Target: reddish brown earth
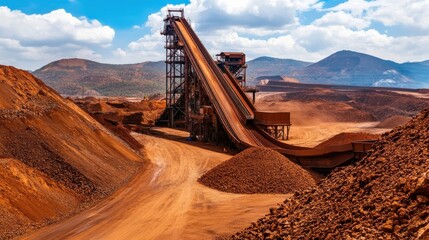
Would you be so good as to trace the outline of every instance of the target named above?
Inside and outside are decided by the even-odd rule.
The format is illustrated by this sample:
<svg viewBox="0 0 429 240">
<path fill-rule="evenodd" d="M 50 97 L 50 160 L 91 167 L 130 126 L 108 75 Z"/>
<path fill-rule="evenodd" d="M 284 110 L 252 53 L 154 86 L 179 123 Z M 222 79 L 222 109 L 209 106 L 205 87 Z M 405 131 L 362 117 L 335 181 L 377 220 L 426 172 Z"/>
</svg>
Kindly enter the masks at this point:
<svg viewBox="0 0 429 240">
<path fill-rule="evenodd" d="M 411 119 L 411 117 L 403 116 L 393 116 L 384 120 L 375 126 L 375 127 L 380 128 L 393 128 L 404 124 L 407 122 Z"/>
<path fill-rule="evenodd" d="M 282 89 L 286 92 L 262 92 L 258 94 L 256 105 L 258 109 L 269 111 L 286 111 L 291 113 L 291 121 L 292 125 L 290 131 L 289 144 L 311 147 L 314 147 L 324 141 L 341 133 L 355 133 L 364 132 L 374 134 L 380 134 L 404 123 L 405 119 L 416 114 L 424 108 L 429 106 L 429 99 L 425 96 L 405 94 L 387 90 L 343 88 L 345 89 L 317 88 L 306 87 L 306 85 L 299 85 L 299 88 L 292 88 Z M 377 126 L 382 121 L 381 125 Z"/>
<path fill-rule="evenodd" d="M 106 196 L 129 180 L 142 165 L 144 158 L 115 136 L 78 107 L 73 102 L 65 100 L 55 92 L 29 73 L 12 67 L 0 66 L 0 185 L 0 234 L 1 238 L 9 238 L 53 222 L 78 210 Z"/>
<path fill-rule="evenodd" d="M 82 208 L 119 189 L 110 197 L 91 208 L 65 220 L 42 229 L 26 237 L 30 239 L 62 239 L 66 238 L 83 239 L 153 239 L 162 238 L 205 239 L 220 235 L 231 234 L 246 226 L 270 206 L 283 199 L 287 195 L 259 194 L 236 194 L 217 191 L 197 183 L 197 177 L 230 157 L 178 141 L 170 141 L 150 136 L 134 134 L 138 142 L 131 136 L 127 128 L 149 126 L 154 117 L 148 116 L 147 111 L 157 111 L 158 106 L 150 106 L 150 101 L 130 101 L 122 99 L 91 99 L 81 106 L 137 150 L 144 144 L 148 155 L 153 164 L 124 187 L 119 188 L 132 177 L 142 164 L 138 155 L 70 101 L 65 100 L 27 73 L 11 68 L 2 68 L 0 83 L 0 237 L 9 238 L 69 216 Z M 345 174 L 338 170 L 319 186 L 298 195 L 275 211 L 253 229 L 260 238 L 259 229 L 265 234 L 275 235 L 274 226 L 282 233 L 291 231 L 291 221 L 297 224 L 290 235 L 307 237 L 307 232 L 321 238 L 343 239 L 344 234 L 366 234 L 367 240 L 377 236 L 388 238 L 395 234 L 406 239 L 403 226 L 418 233 L 428 222 L 424 186 L 418 190 L 412 187 L 424 167 L 406 160 L 401 154 L 405 152 L 421 163 L 428 157 L 426 152 L 412 150 L 422 146 L 420 133 L 427 131 L 422 128 L 418 130 L 418 141 L 393 137 L 385 135 L 373 157 L 356 164 L 355 168 L 349 167 L 344 168 Z M 291 110 L 293 119 L 292 137 L 297 136 L 296 126 L 310 126 L 312 131 L 323 123 L 329 122 L 330 127 L 319 133 L 310 133 L 321 137 L 314 140 L 314 145 L 336 134 L 335 129 L 341 132 L 360 121 L 372 121 L 384 118 L 383 112 L 389 110 L 388 114 L 409 113 L 423 105 L 412 106 L 415 102 L 403 102 L 406 108 L 391 110 L 380 105 L 377 111 L 367 111 L 359 104 L 363 101 L 370 105 L 377 99 L 368 101 L 361 94 L 358 104 L 336 95 L 328 99 L 330 91 L 324 89 L 325 99 L 299 99 L 301 95 L 295 95 L 295 100 L 280 99 L 267 102 L 267 107 L 272 109 Z M 292 168 L 287 161 L 279 163 L 267 161 L 267 168 L 259 168 L 265 164 L 253 166 L 244 177 L 253 180 L 257 177 L 270 180 L 278 176 L 283 165 Z M 284 181 L 291 191 L 302 188 L 290 185 L 291 179 L 283 176 L 269 189 L 277 189 L 279 182 Z M 393 192 L 398 186 L 412 191 Z M 312 177 L 301 179 L 295 175 L 298 185 Z M 399 214 L 402 207 L 410 218 Z M 275 223 L 280 218 L 288 220 L 279 224 Z M 341 136 L 331 141 L 344 141 Z M 397 184 L 395 178 L 404 178 Z M 290 206 L 294 208 L 289 211 L 283 210 Z M 169 134 L 174 130 L 164 129 Z M 244 171 L 238 171 L 235 178 Z M 238 185 L 233 182 L 228 186 Z"/>
<path fill-rule="evenodd" d="M 154 122 L 165 109 L 165 100 L 140 99 L 131 101 L 125 98 L 94 98 L 88 97 L 81 99 L 74 99 L 74 102 L 80 107 L 93 116 L 98 117 L 110 122 L 115 125 L 121 124 L 126 125 L 130 125 L 153 126 Z"/>
<path fill-rule="evenodd" d="M 280 202 L 289 195 L 282 194 L 235 194 L 223 192 L 206 187 L 197 182 L 198 176 L 231 157 L 209 149 L 220 149 L 212 145 L 200 143 L 194 144 L 184 140 L 190 133 L 167 128 L 156 128 L 160 133 L 164 133 L 169 139 L 135 133 L 131 134 L 145 145 L 145 152 L 152 163 L 146 171 L 142 172 L 125 186 L 95 206 L 61 222 L 43 228 L 23 238 L 32 240 L 83 239 L 112 239 L 116 240 L 143 239 L 211 239 L 220 235 L 229 235 L 241 229 L 250 224 L 252 220 L 264 213 L 267 208 Z"/>
<path fill-rule="evenodd" d="M 406 124 L 382 135 L 381 139 L 376 143 L 368 156 L 352 165 L 337 169 L 317 187 L 296 194 L 276 208 L 271 208 L 269 214 L 255 222 L 251 226 L 231 237 L 231 239 L 376 239 L 429 239 L 429 233 L 429 122 L 429 109 L 426 109 Z"/>
<path fill-rule="evenodd" d="M 355 141 L 372 140 L 376 140 L 381 136 L 377 134 L 366 133 L 362 132 L 357 132 L 359 133 L 342 133 L 338 134 L 323 142 L 316 146 L 317 148 L 321 148 L 329 146 L 341 145 Z"/>
<path fill-rule="evenodd" d="M 359 88 L 322 85 L 314 86 L 303 84 L 290 84 L 284 88 L 272 89 L 271 93 L 266 92 L 262 93 L 258 99 L 262 105 L 271 104 L 276 108 L 281 107 L 282 104 L 295 103 L 310 107 L 316 107 L 315 111 L 302 111 L 297 111 L 315 116 L 324 116 L 324 118 L 317 118 L 318 120 L 325 121 L 352 122 L 377 121 L 382 121 L 393 116 L 413 116 L 425 108 L 429 107 L 429 100 L 426 94 L 407 91 L 399 91 L 396 89 Z M 292 121 L 300 124 L 300 118 L 297 118 Z M 293 117 L 295 113 L 291 111 Z M 264 90 L 270 91 L 268 88 Z"/>
<path fill-rule="evenodd" d="M 250 148 L 243 151 L 235 156 L 212 169 L 200 177 L 198 181 L 204 185 L 222 191 L 234 193 L 291 193 L 315 186 L 315 182 L 309 173 L 276 151 L 266 148 Z"/>
<path fill-rule="evenodd" d="M 153 126 L 155 121 L 165 108 L 165 100 L 156 100 L 146 99 L 130 101 L 124 98 L 98 98 L 88 97 L 86 98 L 73 100 L 76 104 L 89 114 L 100 123 L 111 131 L 117 136 L 119 137 L 134 149 L 138 150 L 143 147 L 139 142 L 130 135 L 131 131 L 142 132 L 147 132 L 148 127 Z"/>
</svg>

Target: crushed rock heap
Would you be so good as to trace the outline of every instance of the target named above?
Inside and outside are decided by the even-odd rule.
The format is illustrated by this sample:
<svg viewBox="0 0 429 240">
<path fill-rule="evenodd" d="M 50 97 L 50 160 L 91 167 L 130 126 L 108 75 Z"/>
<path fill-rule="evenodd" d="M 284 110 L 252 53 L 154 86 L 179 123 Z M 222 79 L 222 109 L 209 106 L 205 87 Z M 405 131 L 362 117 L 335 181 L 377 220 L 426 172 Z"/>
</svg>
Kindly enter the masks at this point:
<svg viewBox="0 0 429 240">
<path fill-rule="evenodd" d="M 366 158 L 352 165 L 336 170 L 316 188 L 295 194 L 292 198 L 288 199 L 277 208 L 270 209 L 270 213 L 256 222 L 246 229 L 231 237 L 231 239 L 373 239 L 429 239 L 429 111 L 427 108 L 406 124 L 382 135 L 381 139 L 374 145 L 373 149 Z"/>
<path fill-rule="evenodd" d="M 204 185 L 222 191 L 234 193 L 292 193 L 295 191 L 300 191 L 316 185 L 315 181 L 309 173 L 301 167 L 274 150 L 266 148 L 248 148 L 230 159 L 220 164 L 200 177 L 198 181 Z"/>
</svg>

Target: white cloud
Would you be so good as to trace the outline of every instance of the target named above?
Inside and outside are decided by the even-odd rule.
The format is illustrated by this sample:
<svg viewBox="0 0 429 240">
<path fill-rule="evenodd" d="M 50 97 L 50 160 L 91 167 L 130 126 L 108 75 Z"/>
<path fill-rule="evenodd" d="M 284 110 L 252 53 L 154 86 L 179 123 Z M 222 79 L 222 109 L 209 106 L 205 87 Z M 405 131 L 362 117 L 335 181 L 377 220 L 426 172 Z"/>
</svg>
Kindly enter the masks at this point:
<svg viewBox="0 0 429 240">
<path fill-rule="evenodd" d="M 373 21 L 380 22 L 386 26 L 402 26 L 414 29 L 424 30 L 425 35 L 429 29 L 429 1 L 425 0 L 403 0 L 399 1 L 383 0 L 375 0 L 371 1 L 359 0 L 350 0 L 328 10 L 337 11 L 349 11 L 353 14 Z"/>
<path fill-rule="evenodd" d="M 113 51 L 113 55 L 116 57 L 121 57 L 119 58 L 127 56 L 127 53 L 123 50 L 121 48 L 117 48 L 117 49 Z"/>
<path fill-rule="evenodd" d="M 149 15 L 148 19 L 145 26 L 150 28 L 152 33 L 144 36 L 138 40 L 132 42 L 128 45 L 127 54 L 145 56 L 141 61 L 148 59 L 151 60 L 156 57 L 163 60 L 164 54 L 163 46 L 165 39 L 159 34 L 163 27 L 163 20 L 167 14 L 168 9 L 174 9 L 183 8 L 185 12 L 185 17 L 189 19 L 191 24 L 205 43 L 209 42 L 207 46 L 212 51 L 220 51 L 224 48 L 246 51 L 252 48 L 252 51 L 248 51 L 249 56 L 266 55 L 280 56 L 275 48 L 282 46 L 281 51 L 290 50 L 303 53 L 302 48 L 293 49 L 287 45 L 286 39 L 290 39 L 290 37 L 273 37 L 267 40 L 262 39 L 268 35 L 285 34 L 291 29 L 299 25 L 297 14 L 298 11 L 305 11 L 311 9 L 319 9 L 322 5 L 316 0 L 269 0 L 265 1 L 255 0 L 246 0 L 238 1 L 222 0 L 218 1 L 208 0 L 191 0 L 190 4 L 186 5 L 168 5 L 162 8 L 159 12 Z M 252 39 L 239 36 L 238 33 L 263 37 Z M 251 46 L 254 44 L 258 46 Z"/>
<path fill-rule="evenodd" d="M 150 15 L 144 26 L 151 28 L 151 33 L 144 36 L 138 40 L 131 42 L 125 50 L 128 58 L 136 61 L 153 60 L 160 60 L 164 58 L 164 38 L 158 34 L 163 27 L 163 21 L 169 8 L 184 8 L 186 17 L 191 20 L 191 24 L 206 47 L 212 55 L 222 51 L 244 51 L 249 59 L 265 55 L 282 58 L 291 58 L 309 61 L 317 61 L 333 53 L 344 49 L 367 53 L 383 58 L 400 62 L 424 60 L 429 58 L 429 53 L 424 42 L 428 40 L 428 34 L 421 36 L 392 36 L 372 28 L 373 21 L 386 22 L 382 17 L 387 14 L 384 9 L 396 9 L 405 8 L 403 4 L 385 0 L 366 1 L 362 0 L 351 0 L 329 9 L 322 9 L 323 3 L 315 0 L 298 1 L 290 0 L 268 0 L 264 1 L 254 0 L 231 1 L 227 0 L 191 0 L 190 5 L 169 5 L 163 8 L 158 12 Z M 303 25 L 299 20 L 300 14 L 306 11 L 319 11 L 326 14 L 307 25 Z M 416 0 L 412 2 L 422 4 L 420 0 Z"/>
<path fill-rule="evenodd" d="M 312 52 L 328 51 L 332 53 L 339 50 L 346 49 L 364 52 L 373 49 L 382 48 L 390 44 L 393 38 L 378 32 L 372 29 L 355 31 L 342 26 L 334 26 L 320 27 L 318 26 L 311 25 L 298 28 L 292 33 L 293 38 L 302 46 L 309 51 Z"/>
<path fill-rule="evenodd" d="M 66 43 L 101 44 L 105 44 L 109 43 L 113 40 L 115 33 L 113 29 L 107 26 L 103 26 L 96 20 L 89 21 L 85 18 L 76 18 L 62 9 L 56 10 L 46 14 L 40 15 L 35 14 L 31 15 L 27 15 L 19 11 L 13 11 L 6 7 L 0 7 L 0 13 L 2 21 L 0 23 L 0 37 L 17 39 L 22 43 L 26 45 L 42 45 L 46 43 L 50 45 L 55 44 L 60 45 Z"/>
<path fill-rule="evenodd" d="M 116 32 L 111 28 L 103 25 L 96 20 L 89 20 L 83 17 L 77 18 L 68 13 L 62 9 L 56 10 L 46 14 L 36 14 L 28 15 L 20 11 L 11 10 L 7 7 L 0 7 L 0 64 L 12 64 L 19 67 L 30 69 L 41 67 L 41 63 L 47 63 L 50 61 L 65 57 L 73 57 L 88 58 L 96 60 L 101 58 L 101 54 L 97 53 L 96 49 L 110 46 Z"/>
<path fill-rule="evenodd" d="M 210 1 L 196 0 L 191 2 L 189 9 L 194 5 L 199 6 L 198 11 L 196 16 L 191 16 L 196 23 L 195 26 L 199 32 L 207 32 L 222 29 L 233 29 L 240 27 L 245 28 L 251 31 L 260 30 L 270 30 L 274 31 L 287 26 L 299 24 L 299 20 L 297 16 L 297 11 L 303 11 L 321 7 L 316 0 L 268 0 L 264 1 L 256 0 L 230 1 L 231 0 Z"/>
<path fill-rule="evenodd" d="M 246 29 L 253 32 L 262 31 L 268 34 L 274 34 L 278 32 L 280 28 L 298 24 L 297 11 L 306 11 L 312 9 L 319 9 L 322 5 L 316 0 L 268 0 L 264 1 L 256 0 L 243 0 L 239 1 L 223 0 L 191 0 L 189 5 L 168 5 L 162 8 L 159 12 L 149 15 L 148 20 L 145 25 L 151 28 L 153 32 L 159 32 L 163 26 L 163 20 L 167 14 L 167 9 L 174 9 L 183 8 L 185 11 L 186 18 L 191 19 L 192 26 L 196 28 L 198 32 L 211 32 L 216 30 L 235 29 Z"/>
<path fill-rule="evenodd" d="M 323 9 L 323 3 L 316 0 L 242 0 L 238 1 L 224 0 L 191 0 L 189 4 L 169 5 L 150 15 L 144 24 L 133 26 L 133 29 L 149 28 L 149 33 L 123 46 L 111 46 L 115 33 L 110 27 L 104 26 L 98 21 L 75 17 L 61 9 L 42 15 L 28 15 L 18 11 L 12 11 L 5 7 L 0 7 L 0 63 L 25 61 L 30 65 L 36 62 L 47 62 L 63 57 L 87 57 L 94 60 L 101 59 L 105 62 L 128 63 L 152 60 L 163 60 L 165 56 L 164 37 L 160 35 L 168 8 L 184 8 L 186 17 L 208 50 L 213 55 L 221 51 L 244 51 L 250 59 L 264 55 L 310 61 L 317 61 L 337 51 L 345 49 L 366 53 L 400 62 L 425 60 L 429 59 L 429 50 L 426 46 L 429 40 L 429 0 L 406 0 L 402 1 L 380 0 L 350 0 L 329 9 Z M 322 13 L 322 16 L 311 21 L 311 17 Z M 389 34 L 390 30 L 395 33 Z"/>
<path fill-rule="evenodd" d="M 313 24 L 317 26 L 342 26 L 347 27 L 353 29 L 357 29 L 359 30 L 364 29 L 370 26 L 371 22 L 368 20 L 362 18 L 356 17 L 351 14 L 347 13 L 343 11 L 340 11 L 336 12 L 329 12 L 322 17 L 314 21 Z"/>
<path fill-rule="evenodd" d="M 362 16 L 365 12 L 366 11 L 375 5 L 375 1 L 370 2 L 365 0 L 349 0 L 336 6 L 332 8 L 328 9 L 328 11 L 350 11 L 353 15 L 358 16 Z"/>
</svg>

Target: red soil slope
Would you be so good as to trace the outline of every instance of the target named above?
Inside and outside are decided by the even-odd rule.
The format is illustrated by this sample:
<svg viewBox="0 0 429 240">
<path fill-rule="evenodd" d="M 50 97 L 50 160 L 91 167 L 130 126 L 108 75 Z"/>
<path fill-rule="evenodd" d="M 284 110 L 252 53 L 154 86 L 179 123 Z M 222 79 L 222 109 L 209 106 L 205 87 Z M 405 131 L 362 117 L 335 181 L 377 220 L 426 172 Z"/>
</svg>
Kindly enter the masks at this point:
<svg viewBox="0 0 429 240">
<path fill-rule="evenodd" d="M 29 73 L 12 67 L 0 66 L 0 211 L 1 215 L 0 228 L 0 238 L 8 238 L 25 232 L 34 227 L 49 223 L 60 217 L 75 211 L 84 204 L 88 204 L 105 196 L 130 179 L 133 175 L 142 165 L 143 158 L 73 103 L 64 99 Z"/>
</svg>

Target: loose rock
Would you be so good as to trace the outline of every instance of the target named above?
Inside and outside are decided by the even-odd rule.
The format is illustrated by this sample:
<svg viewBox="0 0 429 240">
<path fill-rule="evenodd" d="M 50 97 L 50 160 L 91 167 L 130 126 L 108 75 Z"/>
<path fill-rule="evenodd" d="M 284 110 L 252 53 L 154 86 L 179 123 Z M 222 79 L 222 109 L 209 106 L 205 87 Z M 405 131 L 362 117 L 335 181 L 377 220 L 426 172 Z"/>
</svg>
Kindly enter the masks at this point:
<svg viewBox="0 0 429 240">
<path fill-rule="evenodd" d="M 259 239 L 256 234 L 263 233 L 268 229 L 278 229 L 272 237 L 276 239 L 416 239 L 427 239 L 428 234 L 427 227 L 429 220 L 429 204 L 427 195 L 427 174 L 429 167 L 429 155 L 427 150 L 429 142 L 429 109 L 426 109 L 405 125 L 399 127 L 384 135 L 375 143 L 371 152 L 363 159 L 350 166 L 339 168 L 333 172 L 317 187 L 294 196 L 246 229 L 234 235 L 230 239 Z M 282 224 L 287 221 L 291 224 Z"/>
<path fill-rule="evenodd" d="M 199 178 L 199 182 L 209 187 L 222 191 L 236 193 L 291 193 L 315 186 L 315 181 L 308 172 L 279 153 L 273 150 L 266 148 L 250 148 L 243 151 L 232 158 L 212 169 Z"/>
</svg>

